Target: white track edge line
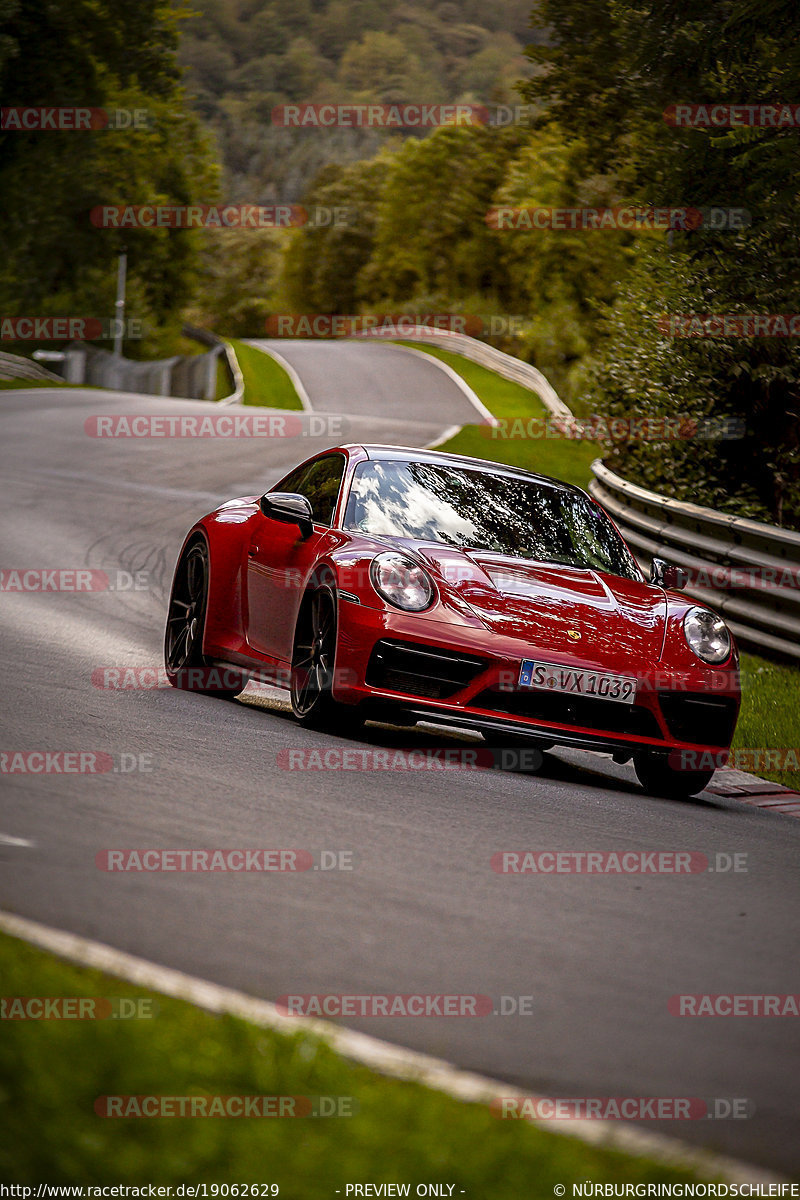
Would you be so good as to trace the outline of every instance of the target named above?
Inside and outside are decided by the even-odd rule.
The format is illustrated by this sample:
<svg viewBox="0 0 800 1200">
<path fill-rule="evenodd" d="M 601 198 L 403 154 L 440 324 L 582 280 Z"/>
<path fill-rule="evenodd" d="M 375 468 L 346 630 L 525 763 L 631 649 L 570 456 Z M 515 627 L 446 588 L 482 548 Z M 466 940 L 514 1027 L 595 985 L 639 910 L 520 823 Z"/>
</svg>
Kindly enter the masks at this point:
<svg viewBox="0 0 800 1200">
<path fill-rule="evenodd" d="M 449 441 L 460 433 L 464 427 L 463 425 L 452 425 L 447 428 L 431 442 L 426 444 L 424 449 L 435 449 Z"/>
<path fill-rule="evenodd" d="M 486 423 L 493 426 L 499 423 L 497 418 L 492 414 L 462 377 L 448 364 L 437 357 L 421 350 L 393 342 L 394 348 L 404 351 L 428 362 L 433 362 L 439 369 L 443 370 L 456 385 L 465 397 L 481 416 Z"/>
<path fill-rule="evenodd" d="M 267 348 L 263 343 L 263 339 L 243 339 L 245 343 L 269 356 L 283 368 L 289 377 L 295 389 L 305 412 L 314 412 L 313 407 L 306 389 L 296 369 L 283 355 L 271 348 Z"/>
<path fill-rule="evenodd" d="M 62 931 L 23 917 L 0 911 L 0 930 L 75 963 L 105 972 L 139 986 L 185 1001 L 211 1012 L 228 1014 L 286 1035 L 307 1032 L 325 1041 L 334 1051 L 375 1071 L 397 1079 L 419 1083 L 464 1102 L 483 1103 L 506 1097 L 527 1098 L 531 1093 L 461 1069 L 441 1060 L 323 1020 L 282 1014 L 273 1003 L 145 960 L 104 944 Z M 558 1128 L 544 1119 L 531 1122 L 547 1132 L 576 1137 L 587 1144 L 640 1157 L 649 1157 L 663 1164 L 701 1171 L 710 1176 L 737 1183 L 784 1183 L 787 1178 L 751 1164 L 690 1146 L 665 1135 L 643 1131 L 623 1122 L 580 1120 L 568 1122 L 569 1128 Z"/>
</svg>

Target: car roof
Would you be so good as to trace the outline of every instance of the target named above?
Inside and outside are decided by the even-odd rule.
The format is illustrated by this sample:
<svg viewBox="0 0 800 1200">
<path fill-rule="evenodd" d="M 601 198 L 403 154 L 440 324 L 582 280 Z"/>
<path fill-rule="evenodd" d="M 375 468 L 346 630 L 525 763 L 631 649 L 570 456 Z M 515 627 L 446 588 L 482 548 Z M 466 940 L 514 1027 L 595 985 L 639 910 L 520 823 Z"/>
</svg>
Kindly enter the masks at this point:
<svg viewBox="0 0 800 1200">
<path fill-rule="evenodd" d="M 522 468 L 500 462 L 423 448 L 375 444 L 360 443 L 341 446 L 342 450 L 362 449 L 370 460 L 412 461 L 475 469 L 477 467 L 499 474 L 535 481 L 585 495 L 583 489 L 561 480 Z"/>
</svg>

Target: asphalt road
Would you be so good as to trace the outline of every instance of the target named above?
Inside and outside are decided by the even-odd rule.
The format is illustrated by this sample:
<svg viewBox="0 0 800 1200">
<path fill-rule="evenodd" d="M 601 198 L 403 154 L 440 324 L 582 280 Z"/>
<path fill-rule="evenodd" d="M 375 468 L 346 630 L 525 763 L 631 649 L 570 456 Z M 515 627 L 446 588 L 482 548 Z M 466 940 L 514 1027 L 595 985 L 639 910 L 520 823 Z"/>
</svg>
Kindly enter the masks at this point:
<svg viewBox="0 0 800 1200">
<path fill-rule="evenodd" d="M 314 411 L 430 422 L 432 416 L 445 426 L 474 422 L 479 418 L 462 391 L 432 357 L 410 352 L 406 348 L 376 341 L 365 343 L 342 340 L 263 339 L 250 341 L 251 345 L 274 350 L 297 370 L 305 386 Z"/>
<path fill-rule="evenodd" d="M 675 1018 L 667 1006 L 676 993 L 788 993 L 797 990 L 800 822 L 712 795 L 684 804 L 646 797 L 630 770 L 598 757 L 554 752 L 541 774 L 467 770 L 320 772 L 280 769 L 277 753 L 292 748 L 446 745 L 444 737 L 371 727 L 353 743 L 303 730 L 266 701 L 224 702 L 163 688 L 118 690 L 94 686 L 97 668 L 159 666 L 167 589 L 182 535 L 196 517 L 222 499 L 260 490 L 328 439 L 101 439 L 85 436 L 84 421 L 98 413 L 208 413 L 207 405 L 94 392 L 0 391 L 0 474 L 3 492 L 0 568 L 90 568 L 141 574 L 141 590 L 0 593 L 4 751 L 101 751 L 151 769 L 90 775 L 4 775 L 0 808 L 0 907 L 270 1000 L 289 993 L 449 993 L 530 998 L 531 1016 L 347 1020 L 357 1028 L 546 1095 L 744 1098 L 755 1113 L 746 1120 L 647 1122 L 649 1127 L 786 1171 L 800 1170 L 797 1018 Z M 274 874 L 106 873 L 94 864 L 98 850 L 122 848 L 290 847 L 352 851 L 354 870 Z M 492 871 L 489 859 L 503 849 L 688 851 L 746 855 L 746 871 L 670 876 L 503 876 Z M 412 441 L 407 381 L 394 365 L 397 419 L 353 418 L 350 439 Z M 439 414 L 435 394 L 416 401 L 428 415 Z"/>
</svg>

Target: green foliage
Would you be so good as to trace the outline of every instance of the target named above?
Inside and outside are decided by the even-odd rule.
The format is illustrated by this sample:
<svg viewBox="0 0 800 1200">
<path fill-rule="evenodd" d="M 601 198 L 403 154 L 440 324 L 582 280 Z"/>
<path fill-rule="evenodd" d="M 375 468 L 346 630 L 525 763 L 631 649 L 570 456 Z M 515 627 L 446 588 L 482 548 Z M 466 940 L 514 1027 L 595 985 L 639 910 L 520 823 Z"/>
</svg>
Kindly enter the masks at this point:
<svg viewBox="0 0 800 1200">
<path fill-rule="evenodd" d="M 530 319 L 516 352 L 539 367 L 574 411 L 583 411 L 582 387 L 587 357 L 596 351 L 604 336 L 599 317 L 614 297 L 630 262 L 635 235 L 624 232 L 588 232 L 564 230 L 518 229 L 510 231 L 498 230 L 493 236 L 497 255 L 507 279 L 504 299 L 510 312 L 529 313 Z M 612 175 L 581 175 L 585 167 L 585 146 L 576 140 L 568 143 L 562 132 L 554 125 L 543 131 L 534 130 L 510 163 L 492 203 L 515 208 L 603 206 L 615 205 L 620 199 L 617 181 Z"/>
<path fill-rule="evenodd" d="M 146 111 L 147 123 L 127 130 L 8 131 L 0 135 L 0 206 L 4 214 L 0 237 L 0 308 L 7 315 L 101 315 L 113 312 L 117 254 L 126 249 L 130 284 L 128 313 L 160 332 L 147 343 L 126 345 L 126 352 L 152 353 L 169 341 L 180 325 L 179 307 L 192 295 L 196 234 L 166 229 L 120 231 L 93 226 L 90 211 L 98 205 L 187 202 L 212 199 L 217 177 L 198 121 L 186 112 L 178 85 L 176 20 L 169 5 L 160 0 L 144 0 L 132 10 L 113 9 L 98 2 L 51 0 L 46 4 L 0 9 L 0 47 L 5 46 L 0 83 L 4 101 L 22 105 L 80 105 Z"/>
<path fill-rule="evenodd" d="M 197 0 L 197 10 L 186 24 L 179 53 L 193 105 L 216 135 L 230 191 L 228 199 L 302 201 L 319 170 L 331 163 L 343 165 L 370 157 L 397 133 L 354 129 L 284 130 L 272 124 L 272 108 L 289 102 L 330 103 L 385 103 L 514 102 L 514 82 L 527 71 L 523 50 L 530 0 L 501 0 L 489 10 L 479 3 L 426 5 L 419 0 L 331 0 L 285 6 L 273 0 L 224 4 L 217 0 Z"/>
<path fill-rule="evenodd" d="M 771 662 L 755 655 L 743 654 L 741 658 L 742 705 L 733 743 L 733 751 L 778 748 L 790 749 L 800 746 L 800 714 L 795 700 L 798 688 L 798 666 Z M 798 775 L 796 771 L 759 769 L 758 775 L 798 791 Z"/>
<path fill-rule="evenodd" d="M 441 293 L 461 295 L 478 289 L 492 291 L 498 285 L 491 250 L 492 235 L 484 219 L 519 136 L 517 132 L 506 133 L 480 127 L 444 128 L 421 141 L 409 140 L 387 166 L 377 205 L 377 222 L 373 255 L 362 275 L 362 290 L 373 303 L 409 302 L 420 294 Z"/>
<path fill-rule="evenodd" d="M 673 103 L 770 103 L 793 99 L 800 62 L 800 10 L 787 0 L 760 5 L 750 0 L 733 0 L 699 9 L 687 0 L 602 0 L 588 11 L 582 0 L 541 0 L 539 11 L 551 30 L 548 44 L 530 48 L 529 57 L 543 70 L 524 85 L 525 98 L 546 104 L 545 122 L 558 121 L 583 143 L 587 170 L 616 175 L 632 200 L 647 204 L 740 207 L 752 213 L 752 224 L 738 233 L 699 230 L 671 235 L 666 246 L 640 236 L 632 250 L 630 271 L 608 320 L 609 336 L 592 371 L 591 399 L 598 408 L 621 414 L 681 411 L 696 419 L 711 413 L 734 413 L 746 420 L 747 438 L 739 444 L 670 443 L 659 447 L 627 446 L 616 454 L 613 464 L 631 477 L 681 496 L 800 528 L 800 357 L 791 339 L 665 339 L 653 335 L 653 316 L 671 313 L 794 313 L 800 273 L 800 235 L 791 216 L 800 175 L 800 143 L 794 128 L 670 128 L 663 111 Z"/>
<path fill-rule="evenodd" d="M 719 296 L 724 296 L 724 311 L 753 311 L 739 285 L 744 281 L 727 258 L 688 255 L 660 243 L 638 247 L 635 265 L 609 318 L 610 339 L 606 350 L 591 369 L 587 395 L 588 406 L 607 415 L 622 417 L 686 417 L 697 420 L 732 417 L 744 422 L 745 436 L 736 440 L 702 441 L 629 442 L 617 448 L 608 465 L 654 490 L 664 491 L 668 479 L 669 494 L 764 521 L 800 516 L 798 409 L 796 397 L 800 368 L 800 352 L 796 345 L 775 339 L 727 339 L 670 337 L 660 331 L 657 322 L 668 313 L 721 311 Z M 786 311 L 763 303 L 773 289 L 764 286 L 758 311 Z"/>
<path fill-rule="evenodd" d="M 293 233 L 285 260 L 284 283 L 290 304 L 296 311 L 355 313 L 368 297 L 360 284 L 361 273 L 370 261 L 373 253 L 377 218 L 377 200 L 391 160 L 386 152 L 374 160 L 345 167 L 330 166 L 320 173 L 307 198 L 307 207 L 317 205 L 330 211 L 343 210 L 345 220 L 315 229 L 301 229 Z"/>
<path fill-rule="evenodd" d="M 274 281 L 279 272 L 287 232 L 283 230 L 259 229 L 209 229 L 200 234 L 197 298 L 185 314 L 189 323 L 200 324 L 224 336 L 263 337 L 266 317 L 275 308 Z"/>
</svg>

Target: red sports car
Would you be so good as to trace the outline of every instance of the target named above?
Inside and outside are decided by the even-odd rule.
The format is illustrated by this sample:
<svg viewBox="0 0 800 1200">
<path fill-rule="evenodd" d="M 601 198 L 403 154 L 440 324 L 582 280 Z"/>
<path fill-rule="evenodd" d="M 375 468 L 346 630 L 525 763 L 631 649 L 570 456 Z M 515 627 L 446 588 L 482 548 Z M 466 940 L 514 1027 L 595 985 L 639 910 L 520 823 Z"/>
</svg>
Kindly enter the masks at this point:
<svg viewBox="0 0 800 1200">
<path fill-rule="evenodd" d="M 684 572 L 656 558 L 647 581 L 622 537 L 601 507 L 577 487 L 505 465 L 432 451 L 372 445 L 347 445 L 322 452 L 297 467 L 266 494 L 231 500 L 197 522 L 186 538 L 176 566 L 165 636 L 166 671 L 173 685 L 232 697 L 254 676 L 289 687 L 293 711 L 302 724 L 355 729 L 369 716 L 409 724 L 422 720 L 480 731 L 491 744 L 523 738 L 542 750 L 557 744 L 604 752 L 633 763 L 642 785 L 653 794 L 693 795 L 707 784 L 731 743 L 740 704 L 738 660 L 733 638 L 719 615 L 678 595 Z"/>
</svg>

